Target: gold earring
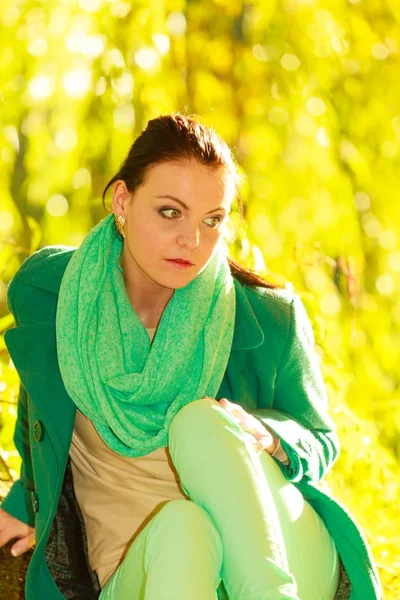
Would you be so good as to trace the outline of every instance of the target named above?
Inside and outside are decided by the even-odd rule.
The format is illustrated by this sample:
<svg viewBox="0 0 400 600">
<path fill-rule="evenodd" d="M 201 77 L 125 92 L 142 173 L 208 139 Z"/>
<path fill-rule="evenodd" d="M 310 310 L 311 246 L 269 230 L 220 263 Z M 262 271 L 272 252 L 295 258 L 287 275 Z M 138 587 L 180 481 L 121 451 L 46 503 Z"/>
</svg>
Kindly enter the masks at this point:
<svg viewBox="0 0 400 600">
<path fill-rule="evenodd" d="M 115 225 L 115 226 L 119 234 L 124 238 L 125 238 L 124 228 L 125 220 L 122 216 L 115 216 L 115 221 L 114 219 Z"/>
</svg>

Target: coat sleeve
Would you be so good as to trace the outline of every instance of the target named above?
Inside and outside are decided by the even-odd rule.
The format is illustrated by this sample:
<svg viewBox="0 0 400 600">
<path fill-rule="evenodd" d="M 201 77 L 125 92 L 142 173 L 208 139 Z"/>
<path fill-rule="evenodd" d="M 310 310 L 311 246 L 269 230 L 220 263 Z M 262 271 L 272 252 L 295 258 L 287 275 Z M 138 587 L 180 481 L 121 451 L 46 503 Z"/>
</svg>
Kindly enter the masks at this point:
<svg viewBox="0 0 400 600">
<path fill-rule="evenodd" d="M 305 308 L 300 298 L 295 294 L 290 305 L 290 320 L 286 344 L 276 376 L 272 407 L 259 409 L 251 413 L 279 438 L 282 446 L 289 459 L 289 465 L 279 464 L 288 481 L 298 482 L 304 478 L 316 483 L 321 480 L 339 456 L 340 448 L 335 425 L 329 414 L 327 394 L 314 345 L 314 334 Z"/>
<path fill-rule="evenodd" d="M 10 514 L 21 521 L 33 527 L 35 526 L 35 516 L 31 501 L 31 493 L 34 489 L 32 466 L 30 458 L 30 452 L 28 431 L 27 412 L 27 394 L 21 383 L 18 401 L 18 415 L 14 435 L 14 443 L 22 459 L 20 478 L 14 482 L 9 492 L 2 502 L 1 507 Z"/>
<path fill-rule="evenodd" d="M 14 517 L 33 527 L 35 526 L 35 515 L 31 501 L 31 492 L 34 488 L 33 474 L 29 439 L 28 402 L 27 392 L 20 382 L 17 413 L 17 417 L 14 434 L 14 443 L 22 461 L 21 465 L 20 478 L 14 482 L 9 492 L 2 502 L 1 507 Z M 8 289 L 7 300 L 9 310 L 13 314 L 16 325 L 19 325 L 18 317 L 15 313 L 14 304 L 14 297 L 17 280 L 15 276 Z"/>
</svg>

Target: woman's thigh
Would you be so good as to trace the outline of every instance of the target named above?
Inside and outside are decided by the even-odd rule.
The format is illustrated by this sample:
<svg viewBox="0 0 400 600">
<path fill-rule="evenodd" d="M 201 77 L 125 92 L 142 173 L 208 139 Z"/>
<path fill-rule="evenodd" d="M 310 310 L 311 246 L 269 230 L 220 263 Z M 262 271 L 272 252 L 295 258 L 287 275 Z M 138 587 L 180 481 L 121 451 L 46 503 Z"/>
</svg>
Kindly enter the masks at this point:
<svg viewBox="0 0 400 600">
<path fill-rule="evenodd" d="M 279 559 L 278 545 L 283 541 L 288 567 L 296 582 L 299 598 L 310 600 L 330 600 L 334 598 L 339 576 L 338 556 L 334 543 L 321 518 L 292 483 L 287 481 L 276 461 L 265 450 L 256 451 L 250 439 L 237 422 L 217 401 L 210 399 L 201 399 L 186 406 L 178 412 L 171 423 L 169 441 L 171 455 L 181 480 L 182 488 L 190 498 L 209 512 L 223 541 L 224 559 L 222 574 L 228 590 L 261 588 L 263 583 L 255 584 L 255 580 L 264 581 L 259 575 L 260 570 L 266 569 L 265 558 L 271 550 L 274 562 Z M 265 542 L 259 537 L 265 535 Z"/>
<path fill-rule="evenodd" d="M 322 519 L 294 485 L 287 481 L 278 465 L 265 450 L 258 453 L 262 468 L 272 494 L 282 530 L 289 568 L 296 581 L 299 598 L 322 600 L 334 598 L 339 578 L 339 559 L 335 545 Z"/>
<path fill-rule="evenodd" d="M 99 600 L 188 600 L 211 600 L 217 598 L 216 590 L 221 580 L 222 552 L 221 540 L 207 512 L 189 500 L 178 499 L 167 502 L 149 522 L 131 544 L 121 564 L 107 582 L 102 590 Z"/>
</svg>

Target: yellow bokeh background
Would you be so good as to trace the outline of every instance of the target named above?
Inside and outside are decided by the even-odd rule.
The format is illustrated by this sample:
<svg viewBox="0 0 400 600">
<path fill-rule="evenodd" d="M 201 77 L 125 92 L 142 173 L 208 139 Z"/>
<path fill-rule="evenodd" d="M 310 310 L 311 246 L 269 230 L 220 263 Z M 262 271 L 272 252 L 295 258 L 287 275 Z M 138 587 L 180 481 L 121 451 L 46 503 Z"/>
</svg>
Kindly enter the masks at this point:
<svg viewBox="0 0 400 600">
<path fill-rule="evenodd" d="M 276 1 L 252 0 L 158 0 L 131 2 L 112 0 L 3 0 L 0 12 L 0 275 L 0 332 L 14 325 L 6 303 L 7 284 L 24 259 L 40 247 L 53 244 L 79 245 L 90 228 L 106 215 L 101 204 L 101 193 L 123 159 L 131 143 L 151 118 L 174 110 L 196 115 L 207 125 L 214 127 L 232 149 L 243 177 L 242 192 L 245 219 L 230 250 L 233 256 L 271 281 L 294 288 L 304 301 L 312 322 L 333 416 L 338 425 L 342 454 L 326 479 L 326 485 L 353 513 L 364 529 L 380 571 L 386 599 L 393 600 L 400 596 L 399 458 L 400 450 L 399 368 L 400 360 L 400 209 L 399 194 L 400 120 L 400 6 L 395 0 L 291 0 Z M 2 338 L 0 342 L 0 493 L 18 475 L 20 464 L 12 440 L 16 414 L 18 377 Z M 232 217 L 234 229 L 239 223 L 237 208 Z"/>
</svg>

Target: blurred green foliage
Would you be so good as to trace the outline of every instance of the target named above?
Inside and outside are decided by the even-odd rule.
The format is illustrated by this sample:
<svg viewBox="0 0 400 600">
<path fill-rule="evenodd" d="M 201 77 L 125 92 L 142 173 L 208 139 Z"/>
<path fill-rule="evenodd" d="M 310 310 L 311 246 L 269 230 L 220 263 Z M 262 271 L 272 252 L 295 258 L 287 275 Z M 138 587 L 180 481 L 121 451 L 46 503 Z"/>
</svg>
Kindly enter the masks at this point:
<svg viewBox="0 0 400 600">
<path fill-rule="evenodd" d="M 102 190 L 119 165 L 133 140 L 151 118 L 174 110 L 199 115 L 203 122 L 214 127 L 232 148 L 245 179 L 242 189 L 246 221 L 231 248 L 232 255 L 273 281 L 293 286 L 303 299 L 311 317 L 331 405 L 342 443 L 342 454 L 326 481 L 333 493 L 348 506 L 365 529 L 379 567 L 387 600 L 400 597 L 399 462 L 400 264 L 399 146 L 400 142 L 400 4 L 395 0 L 287 0 L 281 1 L 243 0 L 160 0 L 129 2 L 114 0 L 3 0 L 1 9 L 0 86 L 1 119 L 0 134 L 0 288 L 1 332 L 14 324 L 6 305 L 7 284 L 24 259 L 40 247 L 51 244 L 79 245 L 90 228 L 106 215 L 100 201 Z M 17 476 L 20 464 L 12 441 L 19 379 L 2 339 L 0 343 L 1 484 Z M 240 223 L 236 212 L 232 225 Z"/>
</svg>

